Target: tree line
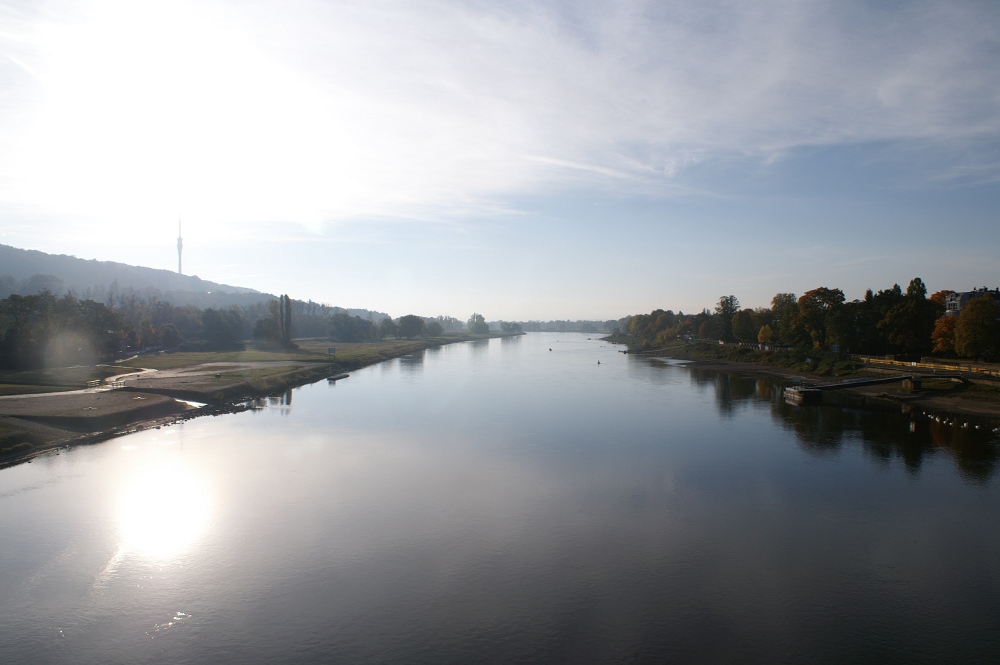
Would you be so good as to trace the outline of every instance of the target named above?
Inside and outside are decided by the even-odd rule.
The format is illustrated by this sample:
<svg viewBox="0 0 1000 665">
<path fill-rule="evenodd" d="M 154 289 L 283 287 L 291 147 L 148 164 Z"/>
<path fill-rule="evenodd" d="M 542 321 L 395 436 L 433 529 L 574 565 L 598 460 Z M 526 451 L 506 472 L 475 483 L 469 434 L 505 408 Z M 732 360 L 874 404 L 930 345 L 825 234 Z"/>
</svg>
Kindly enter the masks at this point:
<svg viewBox="0 0 1000 665">
<path fill-rule="evenodd" d="M 875 292 L 869 288 L 862 299 L 847 301 L 841 288 L 818 287 L 798 296 L 793 293 L 778 293 L 772 298 L 770 307 L 742 308 L 735 295 L 722 296 L 714 308 L 694 314 L 661 310 L 623 318 L 615 328 L 648 348 L 680 338 L 718 339 L 727 342 L 803 347 L 870 355 L 896 355 L 914 358 L 933 353 L 963 357 L 993 359 L 1000 358 L 1000 306 L 988 295 L 971 299 L 957 316 L 945 314 L 945 298 L 954 291 L 944 290 L 928 296 L 924 282 L 918 277 L 911 280 L 905 291 L 898 285 Z"/>
<path fill-rule="evenodd" d="M 274 346 L 294 346 L 293 337 L 321 337 L 340 342 L 378 341 L 390 338 L 434 337 L 452 331 L 490 332 L 482 314 L 474 313 L 466 323 L 446 316 L 425 317 L 409 314 L 396 319 L 352 316 L 345 310 L 315 303 L 293 300 L 287 295 L 249 305 L 201 309 L 191 305 L 177 307 L 154 297 L 144 298 L 133 293 L 103 302 L 67 294 L 60 297 L 47 290 L 31 295 L 12 294 L 0 301 L 0 369 L 25 369 L 105 362 L 141 350 L 177 347 L 186 341 L 201 341 L 222 348 L 233 348 L 248 340 Z M 517 325 L 501 323 L 504 332 L 519 332 Z"/>
</svg>

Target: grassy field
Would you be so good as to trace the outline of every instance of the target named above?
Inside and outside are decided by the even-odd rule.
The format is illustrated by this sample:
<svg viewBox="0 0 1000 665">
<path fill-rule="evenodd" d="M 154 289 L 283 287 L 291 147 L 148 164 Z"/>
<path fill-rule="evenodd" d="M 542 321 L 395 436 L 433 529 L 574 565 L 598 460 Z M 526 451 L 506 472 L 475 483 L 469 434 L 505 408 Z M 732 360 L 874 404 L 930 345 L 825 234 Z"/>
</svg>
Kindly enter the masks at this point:
<svg viewBox="0 0 1000 665">
<path fill-rule="evenodd" d="M 0 395 L 35 394 L 87 388 L 87 381 L 98 380 L 142 368 L 165 371 L 199 367 L 200 371 L 220 373 L 223 377 L 206 378 L 199 388 L 204 390 L 213 385 L 229 386 L 235 381 L 249 381 L 258 386 L 279 387 L 268 379 L 300 370 L 307 365 L 324 365 L 328 370 L 347 371 L 427 348 L 453 342 L 494 337 L 498 335 L 442 335 L 444 336 L 354 343 L 332 342 L 326 339 L 296 339 L 297 348 L 256 347 L 251 343 L 240 349 L 163 352 L 139 356 L 110 365 L 23 371 L 0 371 Z M 222 363 L 283 363 L 280 367 L 235 368 Z M 327 353 L 330 347 L 337 348 L 334 354 Z"/>
<path fill-rule="evenodd" d="M 112 365 L 99 365 L 37 370 L 0 370 L 0 395 L 52 392 L 85 388 L 88 381 L 103 379 L 121 372 L 120 367 Z"/>
<path fill-rule="evenodd" d="M 490 335 L 473 335 L 451 336 L 446 335 L 438 338 L 431 337 L 408 340 L 385 340 L 380 342 L 334 343 L 323 340 L 297 340 L 301 350 L 317 353 L 346 368 L 354 368 L 369 365 L 389 358 L 398 357 L 414 351 L 457 341 L 486 338 Z M 326 356 L 326 349 L 331 346 L 337 348 L 333 356 Z"/>
<path fill-rule="evenodd" d="M 206 363 L 238 362 L 243 363 L 287 361 L 293 363 L 321 363 L 342 365 L 348 368 L 360 367 L 422 349 L 458 341 L 489 338 L 497 335 L 444 335 L 440 337 L 423 337 L 410 340 L 388 340 L 372 342 L 333 342 L 327 339 L 295 339 L 298 349 L 258 348 L 248 344 L 244 350 L 217 350 L 165 352 L 140 356 L 118 363 L 118 367 L 133 368 L 147 368 L 161 370 L 179 369 Z M 337 350 L 333 355 L 326 352 L 332 347 Z"/>
<path fill-rule="evenodd" d="M 59 392 L 78 388 L 73 386 L 57 385 L 54 386 L 44 385 L 7 384 L 0 383 L 0 396 L 24 394 L 36 394 L 52 392 Z"/>
<path fill-rule="evenodd" d="M 254 362 L 288 361 L 297 362 L 333 362 L 326 354 L 320 354 L 302 350 L 286 350 L 275 351 L 249 348 L 245 350 L 229 351 L 167 352 L 139 356 L 117 364 L 124 372 L 131 368 L 147 368 L 161 370 L 178 369 L 206 363 L 235 362 L 249 363 Z"/>
</svg>

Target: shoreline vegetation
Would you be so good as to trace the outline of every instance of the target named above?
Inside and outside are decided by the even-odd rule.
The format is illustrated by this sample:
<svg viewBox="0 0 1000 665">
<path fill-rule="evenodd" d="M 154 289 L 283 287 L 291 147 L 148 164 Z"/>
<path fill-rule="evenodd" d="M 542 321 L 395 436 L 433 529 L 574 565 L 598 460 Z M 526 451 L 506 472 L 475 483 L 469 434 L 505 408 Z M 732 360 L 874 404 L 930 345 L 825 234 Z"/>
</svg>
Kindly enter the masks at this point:
<svg viewBox="0 0 1000 665">
<path fill-rule="evenodd" d="M 878 291 L 867 290 L 863 298 L 848 301 L 840 288 L 817 287 L 802 294 L 776 293 L 768 307 L 743 308 L 735 295 L 722 295 L 714 309 L 693 314 L 660 309 L 622 318 L 605 340 L 628 345 L 630 353 L 658 353 L 739 372 L 765 372 L 810 384 L 830 384 L 852 379 L 899 376 L 919 375 L 920 380 L 899 391 L 888 385 L 834 389 L 870 402 L 876 400 L 901 404 L 904 410 L 922 409 L 947 414 L 983 417 L 998 423 L 1000 417 L 1000 289 L 977 288 L 962 293 L 944 289 L 929 295 L 922 278 L 914 277 L 905 290 L 898 284 Z"/>
<path fill-rule="evenodd" d="M 0 373 L 0 468 L 24 462 L 44 453 L 72 446 L 96 443 L 140 430 L 157 428 L 201 416 L 237 412 L 254 408 L 253 400 L 273 397 L 291 389 L 416 352 L 453 343 L 516 336 L 518 332 L 448 333 L 433 337 L 345 343 L 319 339 L 295 339 L 295 346 L 261 344 L 219 349 L 165 351 L 128 358 L 114 364 Z"/>
<path fill-rule="evenodd" d="M 655 348 L 643 348 L 627 335 L 609 335 L 603 340 L 626 346 L 629 354 L 651 357 L 662 357 L 691 362 L 702 368 L 743 374 L 776 376 L 792 384 L 800 381 L 802 385 L 833 383 L 851 379 L 919 374 L 924 378 L 920 390 L 906 391 L 891 385 L 844 388 L 842 392 L 848 393 L 865 402 L 897 405 L 904 409 L 921 409 L 943 415 L 960 416 L 982 419 L 1000 425 L 1000 377 L 970 376 L 959 380 L 948 378 L 935 378 L 934 373 L 925 369 L 910 372 L 906 367 L 876 360 L 863 361 L 816 349 L 782 349 L 766 351 L 736 344 L 720 344 L 716 341 L 673 340 Z"/>
</svg>

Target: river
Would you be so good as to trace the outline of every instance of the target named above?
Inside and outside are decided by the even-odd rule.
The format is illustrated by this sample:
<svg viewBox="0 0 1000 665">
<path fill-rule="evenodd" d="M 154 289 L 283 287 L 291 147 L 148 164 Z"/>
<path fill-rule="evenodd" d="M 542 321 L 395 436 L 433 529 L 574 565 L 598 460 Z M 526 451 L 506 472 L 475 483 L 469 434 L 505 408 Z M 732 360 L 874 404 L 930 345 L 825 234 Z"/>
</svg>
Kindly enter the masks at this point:
<svg viewBox="0 0 1000 665">
<path fill-rule="evenodd" d="M 1000 501 L 996 479 L 1000 442 L 986 427 L 855 405 L 795 408 L 782 402 L 778 383 L 625 354 L 591 335 L 543 333 L 440 347 L 357 371 L 344 381 L 303 386 L 250 412 L 198 419 L 50 455 L 0 471 L 0 663 L 330 663 L 882 662 L 988 662 L 1000 652 Z"/>
</svg>

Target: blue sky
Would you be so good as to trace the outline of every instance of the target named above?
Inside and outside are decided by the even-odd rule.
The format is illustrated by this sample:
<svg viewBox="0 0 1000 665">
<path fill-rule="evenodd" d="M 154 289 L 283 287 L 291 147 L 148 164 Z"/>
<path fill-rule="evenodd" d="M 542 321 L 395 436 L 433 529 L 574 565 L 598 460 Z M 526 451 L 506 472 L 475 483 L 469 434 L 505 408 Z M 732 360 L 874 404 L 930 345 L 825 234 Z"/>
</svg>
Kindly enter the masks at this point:
<svg viewBox="0 0 1000 665">
<path fill-rule="evenodd" d="M 345 306 L 465 317 L 475 309 L 491 318 L 614 318 L 659 307 L 696 311 L 732 292 L 747 306 L 766 305 L 775 292 L 840 286 L 850 298 L 920 275 L 932 290 L 1000 284 L 1000 6 L 992 2 L 365 2 L 0 2 L 0 243 L 161 268 L 175 267 L 176 219 L 184 218 L 185 271 L 201 277 Z"/>
</svg>

